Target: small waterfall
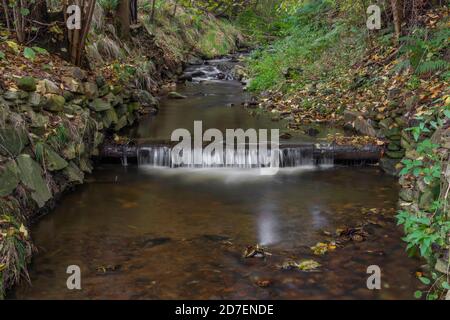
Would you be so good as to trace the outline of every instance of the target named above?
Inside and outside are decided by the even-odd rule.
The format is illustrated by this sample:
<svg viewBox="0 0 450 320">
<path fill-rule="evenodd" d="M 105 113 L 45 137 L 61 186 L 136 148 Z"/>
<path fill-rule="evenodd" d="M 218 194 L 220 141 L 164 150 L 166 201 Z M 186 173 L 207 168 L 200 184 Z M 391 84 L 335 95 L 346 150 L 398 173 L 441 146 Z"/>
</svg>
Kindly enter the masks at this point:
<svg viewBox="0 0 450 320">
<path fill-rule="evenodd" d="M 267 150 L 261 151 L 257 149 L 250 148 L 225 149 L 223 153 L 217 152 L 208 153 L 204 152 L 199 162 L 195 165 L 193 160 L 195 151 L 186 159 L 190 160 L 180 163 L 174 160 L 178 156 L 169 146 L 143 146 L 139 148 L 137 156 L 139 166 L 174 168 L 178 167 L 205 168 L 240 168 L 244 169 L 261 168 L 269 167 L 278 160 L 280 167 L 291 168 L 306 166 L 333 166 L 334 160 L 332 157 L 318 156 L 314 152 L 314 146 L 310 145 L 296 147 L 284 148 L 277 150 Z M 198 151 L 200 155 L 202 151 Z"/>
</svg>

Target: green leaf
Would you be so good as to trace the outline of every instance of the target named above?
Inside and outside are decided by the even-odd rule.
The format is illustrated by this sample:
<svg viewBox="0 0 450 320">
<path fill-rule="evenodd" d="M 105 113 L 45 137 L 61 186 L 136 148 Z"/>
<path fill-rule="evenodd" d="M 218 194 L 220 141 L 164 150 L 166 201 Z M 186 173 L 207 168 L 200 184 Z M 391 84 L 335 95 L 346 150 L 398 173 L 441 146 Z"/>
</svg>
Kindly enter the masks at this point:
<svg viewBox="0 0 450 320">
<path fill-rule="evenodd" d="M 426 285 L 430 285 L 431 281 L 431 280 L 425 277 L 419 277 L 419 279 L 422 283 Z"/>
<path fill-rule="evenodd" d="M 417 299 L 423 298 L 422 297 L 423 293 L 421 292 L 423 291 L 417 291 L 414 293 L 414 297 Z"/>
<path fill-rule="evenodd" d="M 447 282 L 443 282 L 442 285 L 443 288 L 447 290 L 450 290 L 450 284 Z"/>
<path fill-rule="evenodd" d="M 448 118 L 450 118 L 450 110 L 444 110 L 444 115 Z"/>
<path fill-rule="evenodd" d="M 0 60 L 2 60 L 6 58 L 6 57 L 3 51 L 0 51 Z"/>
<path fill-rule="evenodd" d="M 30 10 L 27 8 L 21 8 L 20 11 L 21 15 L 24 16 L 28 16 L 30 14 Z"/>
<path fill-rule="evenodd" d="M 24 50 L 24 57 L 32 61 L 36 58 L 36 54 L 34 50 L 32 48 L 26 47 Z"/>
<path fill-rule="evenodd" d="M 48 54 L 48 51 L 46 49 L 34 46 L 35 47 L 32 47 L 33 50 L 39 54 L 46 55 Z"/>
</svg>

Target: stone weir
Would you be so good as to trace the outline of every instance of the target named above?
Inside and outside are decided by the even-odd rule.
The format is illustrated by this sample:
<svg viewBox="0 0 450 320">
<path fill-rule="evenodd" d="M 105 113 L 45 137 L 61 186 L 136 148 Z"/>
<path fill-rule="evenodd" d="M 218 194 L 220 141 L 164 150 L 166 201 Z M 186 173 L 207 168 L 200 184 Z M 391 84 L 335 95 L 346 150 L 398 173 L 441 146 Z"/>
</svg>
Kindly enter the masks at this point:
<svg viewBox="0 0 450 320">
<path fill-rule="evenodd" d="M 229 150 L 224 146 L 222 155 L 208 154 L 203 155 L 201 164 L 197 164 L 185 163 L 181 165 L 174 165 L 172 150 L 176 143 L 166 142 L 154 142 L 150 143 L 141 141 L 135 141 L 125 144 L 118 144 L 111 142 L 106 142 L 101 150 L 100 155 L 106 160 L 120 159 L 124 165 L 133 162 L 143 166 L 165 167 L 172 168 L 181 166 L 186 167 L 200 167 L 204 168 L 213 167 L 230 167 L 225 163 L 231 163 L 225 159 L 233 159 L 233 167 L 254 168 L 264 167 L 274 157 L 274 153 L 270 149 L 265 152 L 258 152 L 258 150 L 252 150 L 247 145 L 241 148 L 236 148 Z M 376 145 L 364 145 L 360 146 L 327 144 L 313 144 L 283 144 L 275 151 L 278 158 L 280 167 L 298 167 L 306 165 L 329 165 L 338 164 L 357 165 L 372 164 L 377 163 L 382 156 L 383 152 L 383 148 Z"/>
</svg>

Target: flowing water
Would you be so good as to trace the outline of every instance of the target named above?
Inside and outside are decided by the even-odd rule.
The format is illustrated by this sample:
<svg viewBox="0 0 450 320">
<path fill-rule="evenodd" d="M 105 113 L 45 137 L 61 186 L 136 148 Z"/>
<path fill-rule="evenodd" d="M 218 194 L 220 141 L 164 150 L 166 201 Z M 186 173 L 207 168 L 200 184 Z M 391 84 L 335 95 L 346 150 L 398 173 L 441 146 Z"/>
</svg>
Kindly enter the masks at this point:
<svg viewBox="0 0 450 320">
<path fill-rule="evenodd" d="M 32 227 L 32 236 L 39 251 L 33 260 L 30 273 L 31 285 L 24 283 L 11 293 L 11 298 L 30 299 L 323 299 L 410 299 L 418 284 L 414 275 L 419 263 L 407 257 L 394 218 L 398 189 L 395 179 L 384 174 L 376 167 L 348 167 L 332 166 L 330 159 L 319 165 L 306 154 L 289 153 L 284 156 L 288 164 L 273 176 L 262 176 L 251 165 L 244 168 L 221 168 L 205 165 L 201 168 L 171 168 L 169 150 L 148 146 L 141 150 L 139 166 L 101 165 L 85 184 L 64 197 L 58 207 Z M 193 120 L 203 120 L 203 128 L 277 128 L 284 125 L 262 115 L 253 117 L 239 106 L 246 97 L 239 83 L 232 81 L 208 81 L 201 83 L 191 83 L 178 89 L 188 99 L 163 101 L 160 114 L 154 118 L 145 119 L 129 134 L 150 140 L 168 140 L 173 129 L 184 128 L 193 130 Z M 337 228 L 362 226 L 367 234 L 364 242 L 348 241 L 322 256 L 315 256 L 309 248 L 319 242 L 331 241 Z M 280 270 L 284 261 L 300 261 L 312 258 L 322 265 L 314 272 L 303 272 L 299 270 Z M 81 268 L 82 290 L 69 291 L 66 286 L 68 265 L 77 265 Z M 367 290 L 367 268 L 376 264 L 382 269 L 382 290 Z M 263 258 L 242 258 L 246 246 L 260 244 L 271 254 Z M 296 142 L 315 141 L 310 137 L 300 134 L 293 137 Z M 324 135 L 335 129 L 328 129 L 320 134 Z"/>
</svg>

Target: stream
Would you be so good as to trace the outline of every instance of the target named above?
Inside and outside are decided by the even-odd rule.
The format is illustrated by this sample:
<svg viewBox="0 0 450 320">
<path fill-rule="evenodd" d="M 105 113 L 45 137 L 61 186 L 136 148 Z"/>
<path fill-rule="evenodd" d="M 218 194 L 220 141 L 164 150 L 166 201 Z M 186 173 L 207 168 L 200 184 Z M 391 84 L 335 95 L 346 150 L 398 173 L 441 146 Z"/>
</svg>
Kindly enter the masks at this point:
<svg viewBox="0 0 450 320">
<path fill-rule="evenodd" d="M 23 283 L 10 294 L 10 299 L 412 299 L 418 284 L 415 274 L 420 262 L 407 257 L 395 219 L 398 188 L 396 179 L 385 174 L 376 166 L 337 166 L 328 161 L 325 166 L 299 162 L 273 176 L 260 176 L 258 170 L 250 168 L 173 168 L 157 166 L 155 162 L 140 161 L 139 165 L 122 166 L 111 164 L 100 165 L 86 183 L 63 197 L 58 207 L 31 228 L 31 234 L 38 251 L 30 267 L 31 284 Z M 127 131 L 132 137 L 151 141 L 169 140 L 173 129 L 184 128 L 193 131 L 194 120 L 203 120 L 203 129 L 214 128 L 221 130 L 239 128 L 271 129 L 286 127 L 283 122 L 275 122 L 266 114 L 251 115 L 240 105 L 249 98 L 238 81 L 228 79 L 218 80 L 224 60 L 214 60 L 203 66 L 192 66 L 186 72 L 208 71 L 177 87 L 177 91 L 188 98 L 177 100 L 163 99 L 159 115 L 142 119 L 137 127 Z M 332 241 L 336 229 L 362 226 L 367 234 L 365 241 L 347 241 L 325 255 L 315 256 L 310 248 L 319 242 Z M 283 270 L 279 267 L 286 261 L 300 261 L 312 259 L 322 264 L 315 272 L 303 272 L 299 270 Z M 367 269 L 372 264 L 382 269 L 382 290 L 369 290 L 366 285 Z M 68 290 L 66 268 L 74 264 L 81 268 L 82 290 Z M 340 130 L 324 126 L 315 138 L 303 133 L 295 134 L 289 142 L 313 142 Z M 260 244 L 270 254 L 263 258 L 242 258 L 246 246 Z"/>
</svg>

